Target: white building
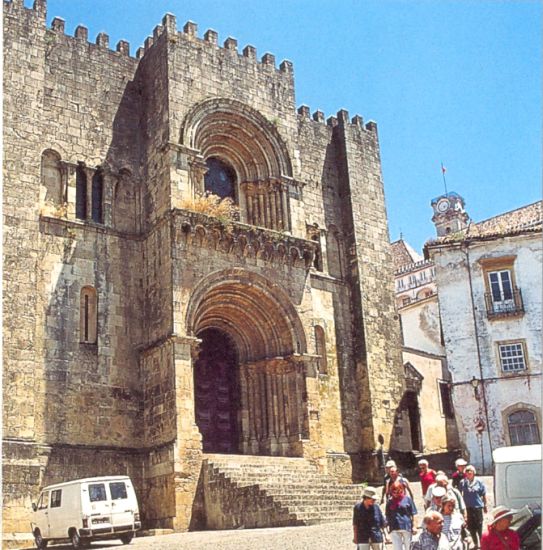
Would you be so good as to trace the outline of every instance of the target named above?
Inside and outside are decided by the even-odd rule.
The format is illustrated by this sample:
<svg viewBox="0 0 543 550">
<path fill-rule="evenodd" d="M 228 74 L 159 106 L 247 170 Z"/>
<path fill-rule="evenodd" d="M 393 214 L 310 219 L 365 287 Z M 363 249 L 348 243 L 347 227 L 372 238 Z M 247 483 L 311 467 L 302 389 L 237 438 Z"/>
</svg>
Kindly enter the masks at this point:
<svg viewBox="0 0 543 550">
<path fill-rule="evenodd" d="M 432 201 L 438 238 L 425 245 L 425 253 L 435 264 L 442 324 L 448 364 L 452 377 L 452 397 L 458 423 L 459 435 L 472 463 L 483 472 L 490 472 L 492 467 L 491 451 L 499 446 L 539 443 L 541 430 L 541 377 L 542 355 L 541 339 L 542 317 L 542 203 L 538 202 L 478 223 L 468 222 L 462 198 L 453 192 Z"/>
<path fill-rule="evenodd" d="M 411 448 L 417 454 L 431 458 L 432 467 L 449 468 L 452 462 L 450 452 L 456 452 L 459 447 L 458 434 L 451 399 L 451 380 L 447 367 L 445 351 L 442 334 L 435 276 L 435 268 L 433 262 L 425 260 L 405 241 L 401 239 L 391 244 L 395 269 L 396 303 L 401 322 L 402 334 L 402 354 L 406 383 L 406 390 L 403 401 L 407 416 L 403 421 L 408 423 L 411 440 Z"/>
</svg>

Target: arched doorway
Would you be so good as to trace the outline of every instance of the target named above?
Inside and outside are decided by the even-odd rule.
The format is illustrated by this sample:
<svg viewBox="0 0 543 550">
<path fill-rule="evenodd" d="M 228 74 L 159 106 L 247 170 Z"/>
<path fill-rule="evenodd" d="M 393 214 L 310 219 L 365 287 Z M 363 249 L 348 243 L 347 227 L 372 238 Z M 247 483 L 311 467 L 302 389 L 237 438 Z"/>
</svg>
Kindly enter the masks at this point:
<svg viewBox="0 0 543 550">
<path fill-rule="evenodd" d="M 200 352 L 194 364 L 195 411 L 196 421 L 202 435 L 204 452 L 216 452 L 289 456 L 302 456 L 302 442 L 308 438 L 308 406 L 303 354 L 306 349 L 305 337 L 301 323 L 288 297 L 276 285 L 256 274 L 234 269 L 215 274 L 202 281 L 194 291 L 187 313 L 187 324 L 191 333 L 201 339 Z"/>
<path fill-rule="evenodd" d="M 200 352 L 194 366 L 194 391 L 196 422 L 202 435 L 203 451 L 217 453 L 235 453 L 239 451 L 240 396 L 239 389 L 239 375 L 237 353 L 235 346 L 227 334 L 218 329 L 210 328 L 197 335 L 201 339 Z"/>
</svg>

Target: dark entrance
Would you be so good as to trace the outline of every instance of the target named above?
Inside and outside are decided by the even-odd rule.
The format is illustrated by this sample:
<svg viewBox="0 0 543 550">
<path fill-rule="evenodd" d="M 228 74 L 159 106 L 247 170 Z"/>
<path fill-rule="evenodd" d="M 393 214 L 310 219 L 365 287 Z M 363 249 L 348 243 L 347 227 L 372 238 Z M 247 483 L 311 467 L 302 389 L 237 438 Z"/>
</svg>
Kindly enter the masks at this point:
<svg viewBox="0 0 543 550">
<path fill-rule="evenodd" d="M 422 445 L 420 423 L 420 413 L 417 394 L 414 392 L 409 391 L 405 393 L 405 403 L 408 413 L 411 435 L 411 441 L 413 450 L 422 451 Z"/>
<path fill-rule="evenodd" d="M 230 338 L 220 330 L 214 329 L 206 329 L 197 336 L 202 339 L 200 353 L 194 367 L 195 409 L 196 422 L 203 437 L 203 452 L 234 453 L 239 451 L 239 418 L 240 402 L 239 381 L 236 350 Z"/>
</svg>

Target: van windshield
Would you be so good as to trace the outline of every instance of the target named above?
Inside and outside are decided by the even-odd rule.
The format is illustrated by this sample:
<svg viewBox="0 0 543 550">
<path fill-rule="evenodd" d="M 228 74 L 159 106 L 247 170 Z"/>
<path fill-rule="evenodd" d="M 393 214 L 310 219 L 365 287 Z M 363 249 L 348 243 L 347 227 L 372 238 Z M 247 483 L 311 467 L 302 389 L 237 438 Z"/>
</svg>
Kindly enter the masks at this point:
<svg viewBox="0 0 543 550">
<path fill-rule="evenodd" d="M 89 498 L 91 502 L 107 501 L 105 485 L 102 483 L 98 484 L 91 484 L 88 486 L 89 492 Z"/>
</svg>

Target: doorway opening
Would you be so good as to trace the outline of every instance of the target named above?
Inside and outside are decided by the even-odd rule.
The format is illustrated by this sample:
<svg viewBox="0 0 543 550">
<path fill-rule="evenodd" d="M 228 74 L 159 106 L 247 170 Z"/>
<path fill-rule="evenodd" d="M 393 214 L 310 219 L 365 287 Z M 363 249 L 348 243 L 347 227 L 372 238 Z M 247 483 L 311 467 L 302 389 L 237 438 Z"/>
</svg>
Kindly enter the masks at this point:
<svg viewBox="0 0 543 550">
<path fill-rule="evenodd" d="M 239 374 L 237 351 L 230 337 L 223 331 L 214 328 L 210 328 L 199 333 L 198 337 L 202 340 L 200 353 L 194 367 L 195 415 L 197 425 L 202 435 L 203 451 L 210 453 L 239 453 L 240 415 L 241 408 L 240 403 Z"/>
<path fill-rule="evenodd" d="M 420 422 L 420 412 L 417 393 L 411 391 L 405 392 L 405 403 L 408 413 L 410 428 L 411 442 L 413 450 L 422 451 L 422 442 Z"/>
</svg>

